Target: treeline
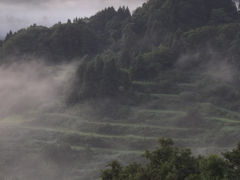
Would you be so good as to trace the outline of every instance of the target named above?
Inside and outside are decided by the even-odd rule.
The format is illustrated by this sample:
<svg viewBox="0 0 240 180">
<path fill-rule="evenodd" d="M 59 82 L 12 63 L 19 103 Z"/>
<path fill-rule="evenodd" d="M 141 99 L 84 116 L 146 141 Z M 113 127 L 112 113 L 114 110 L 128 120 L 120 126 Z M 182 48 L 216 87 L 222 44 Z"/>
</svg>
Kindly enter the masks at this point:
<svg viewBox="0 0 240 180">
<path fill-rule="evenodd" d="M 239 179 L 240 167 L 239 163 L 240 159 L 240 143 L 238 143 L 237 147 L 231 151 L 222 152 L 221 156 L 214 154 L 207 156 L 193 156 L 190 149 L 181 149 L 173 146 L 173 140 L 166 138 L 161 138 L 158 140 L 160 147 L 152 151 L 148 151 L 148 150 L 144 153 L 144 157 L 148 160 L 148 163 L 144 165 L 134 162 L 128 165 L 124 166 L 118 161 L 115 160 L 108 164 L 107 169 L 101 171 L 101 176 L 100 176 L 102 180 L 142 180 L 151 179 L 158 180 L 156 179 L 171 180 L 201 180 L 205 179 L 212 180 L 226 180 L 228 179 L 235 180 Z"/>
<path fill-rule="evenodd" d="M 1 61 L 10 55 L 12 56 L 29 55 L 33 57 L 41 57 L 54 62 L 69 61 L 75 58 L 79 59 L 85 55 L 94 56 L 108 49 L 113 51 L 119 53 L 118 63 L 120 68 L 128 68 L 136 57 L 145 53 L 152 53 L 152 57 L 156 54 L 155 50 L 158 46 L 169 48 L 174 54 L 174 59 L 178 59 L 179 55 L 191 49 L 191 50 L 209 41 L 214 44 L 210 44 L 215 47 L 217 42 L 221 48 L 221 40 L 229 42 L 236 40 L 239 28 L 239 14 L 235 4 L 230 0 L 212 0 L 208 1 L 196 0 L 187 0 L 181 1 L 167 0 L 150 0 L 137 9 L 131 14 L 128 8 L 124 7 L 120 7 L 117 11 L 112 7 L 107 8 L 97 13 L 93 16 L 89 18 L 76 18 L 65 23 L 58 22 L 49 28 L 34 24 L 26 29 L 22 29 L 14 33 L 11 30 L 7 35 L 1 45 L 0 53 Z M 232 45 L 227 44 L 223 47 L 225 50 L 230 49 Z M 155 64 L 155 60 L 148 57 L 144 59 L 149 61 Z M 161 55 L 158 59 L 162 59 Z"/>
<path fill-rule="evenodd" d="M 49 28 L 34 24 L 26 29 L 21 29 L 17 32 L 14 33 L 11 31 L 7 34 L 3 42 L 1 42 L 1 48 L 0 53 L 1 61 L 2 63 L 7 56 L 9 62 L 9 56 L 14 56 L 26 58 L 26 55 L 32 58 L 41 58 L 50 63 L 58 63 L 64 61 L 69 61 L 75 58 L 80 58 L 87 54 L 93 55 L 105 49 L 109 46 L 110 42 L 109 43 L 110 38 L 114 39 L 118 39 L 121 34 L 122 27 L 130 16 L 129 8 L 121 7 L 116 11 L 113 7 L 109 7 L 93 16 L 89 18 L 76 18 L 72 20 L 68 19 L 67 23 L 58 22 Z"/>
</svg>

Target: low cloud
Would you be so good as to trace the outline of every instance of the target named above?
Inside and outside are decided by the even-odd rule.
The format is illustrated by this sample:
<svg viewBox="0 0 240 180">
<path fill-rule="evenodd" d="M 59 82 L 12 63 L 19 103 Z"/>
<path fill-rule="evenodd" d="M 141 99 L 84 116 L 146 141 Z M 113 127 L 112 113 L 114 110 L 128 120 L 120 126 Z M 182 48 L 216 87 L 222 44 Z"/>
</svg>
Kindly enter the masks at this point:
<svg viewBox="0 0 240 180">
<path fill-rule="evenodd" d="M 192 53 L 182 54 L 178 60 L 175 64 L 176 69 L 177 68 L 184 69 L 200 68 L 204 69 L 205 75 L 210 78 L 216 80 L 228 83 L 234 82 L 235 79 L 237 74 L 237 69 L 233 65 L 229 63 L 227 59 L 223 58 L 219 53 L 219 52 L 215 51 L 210 47 L 206 48 L 208 49 L 202 50 L 198 50 L 198 52 Z"/>
<path fill-rule="evenodd" d="M 63 86 L 65 81 L 71 74 L 76 68 L 76 64 L 69 64 L 69 65 L 50 67 L 52 66 L 46 66 L 42 63 L 36 61 L 32 62 L 22 62 L 14 63 L 10 65 L 0 67 L 0 117 L 3 117 L 7 115 L 17 113 L 28 110 L 37 106 L 43 102 L 50 99 L 50 100 L 54 99 L 58 96 L 60 91 Z"/>
</svg>

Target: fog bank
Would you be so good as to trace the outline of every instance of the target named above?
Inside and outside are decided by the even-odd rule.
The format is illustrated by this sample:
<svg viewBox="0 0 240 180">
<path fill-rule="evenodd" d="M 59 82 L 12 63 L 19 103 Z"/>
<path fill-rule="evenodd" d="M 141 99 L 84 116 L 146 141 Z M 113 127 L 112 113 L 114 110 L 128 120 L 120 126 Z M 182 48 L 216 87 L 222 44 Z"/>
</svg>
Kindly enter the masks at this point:
<svg viewBox="0 0 240 180">
<path fill-rule="evenodd" d="M 33 108 L 37 106 L 46 100 L 56 99 L 61 89 L 64 85 L 64 83 L 68 76 L 70 76 L 71 72 L 74 72 L 74 68 L 77 66 L 73 64 L 51 67 L 35 61 L 31 62 L 24 62 L 14 63 L 10 65 L 0 67 L 0 117 L 3 117 L 9 114 L 13 114 L 28 110 Z"/>
</svg>

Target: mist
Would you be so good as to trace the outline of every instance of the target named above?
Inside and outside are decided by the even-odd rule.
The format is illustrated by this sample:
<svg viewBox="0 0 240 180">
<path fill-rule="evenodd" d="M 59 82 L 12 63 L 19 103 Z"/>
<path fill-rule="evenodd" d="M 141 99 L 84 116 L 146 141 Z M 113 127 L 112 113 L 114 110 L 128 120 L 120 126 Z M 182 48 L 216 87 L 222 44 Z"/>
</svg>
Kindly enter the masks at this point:
<svg viewBox="0 0 240 180">
<path fill-rule="evenodd" d="M 80 117 L 76 122 L 76 117 L 62 114 L 67 111 L 64 106 L 57 110 L 58 106 L 52 103 L 59 101 L 61 104 L 61 98 L 64 86 L 75 72 L 79 62 L 73 62 L 65 64 L 50 66 L 46 65 L 40 60 L 34 60 L 30 61 L 22 61 L 0 66 L 0 152 L 2 167 L 4 166 L 7 170 L 0 170 L 0 178 L 13 179 L 17 177 L 20 179 L 44 179 L 49 180 L 62 178 L 61 176 L 68 177 L 72 171 L 80 177 L 79 179 L 96 179 L 99 175 L 100 171 L 111 159 L 122 158 L 121 153 L 113 151 L 109 156 L 102 153 L 93 153 L 90 147 L 101 146 L 102 139 L 96 136 L 90 137 L 71 132 L 71 128 L 79 128 L 79 131 L 87 129 Z M 83 140 L 83 145 L 87 148 L 75 150 L 67 140 L 77 137 L 76 145 L 77 147 L 79 138 Z M 138 155 L 130 154 L 128 160 L 130 161 L 136 158 L 141 159 Z M 34 111 L 39 113 L 39 115 L 29 114 Z M 11 163 L 7 164 L 4 160 L 8 158 Z M 51 127 L 57 128 L 54 130 L 47 130 Z M 117 146 L 109 140 L 113 147 Z M 68 107 L 74 111 L 74 107 Z M 55 108 L 51 112 L 51 107 Z M 104 124 L 101 128 L 105 128 Z"/>
<path fill-rule="evenodd" d="M 0 39 L 4 39 L 7 33 L 11 30 L 15 32 L 22 28 L 25 28 L 35 23 L 38 25 L 41 25 L 49 27 L 56 23 L 60 21 L 64 23 L 69 19 L 73 19 L 77 17 L 81 18 L 88 17 L 93 15 L 104 8 L 112 6 L 117 9 L 121 6 L 128 6 L 131 12 L 141 5 L 147 0 L 134 0 L 130 1 L 124 0 L 117 0 L 113 1 L 107 0 L 97 0 L 93 1 L 79 0 L 46 0 L 42 1 L 32 0 L 31 1 L 23 0 L 19 1 L 15 0 L 2 0 L 0 3 L 0 21 L 1 25 L 0 34 Z"/>
<path fill-rule="evenodd" d="M 72 64 L 61 66 L 53 67 L 44 65 L 44 64 L 38 61 L 34 61 L 30 62 L 19 62 L 6 66 L 1 66 L 0 69 L 0 117 L 4 117 L 10 114 L 15 114 L 21 112 L 30 110 L 37 107 L 40 104 L 47 100 L 51 100 L 57 98 L 60 92 L 66 78 L 67 78 L 71 71 L 74 71 L 74 65 Z"/>
</svg>

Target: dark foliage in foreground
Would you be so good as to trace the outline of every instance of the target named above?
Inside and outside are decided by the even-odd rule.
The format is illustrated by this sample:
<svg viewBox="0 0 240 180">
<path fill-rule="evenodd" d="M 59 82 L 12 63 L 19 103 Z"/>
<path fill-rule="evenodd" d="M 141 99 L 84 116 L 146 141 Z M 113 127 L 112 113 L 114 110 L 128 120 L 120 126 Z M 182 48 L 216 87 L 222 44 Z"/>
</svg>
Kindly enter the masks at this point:
<svg viewBox="0 0 240 180">
<path fill-rule="evenodd" d="M 122 166 L 118 161 L 113 161 L 108 164 L 108 169 L 102 170 L 101 175 L 101 180 L 146 180 L 151 179 L 158 180 L 156 179 L 171 180 L 199 180 L 208 179 L 215 180 L 219 179 L 224 180 L 230 179 L 235 180 L 239 179 L 239 175 L 240 147 L 240 143 L 238 143 L 237 147 L 231 151 L 224 152 L 221 157 L 215 154 L 206 157 L 202 156 L 197 157 L 193 156 L 190 149 L 184 149 L 178 148 L 173 146 L 173 141 L 170 139 L 160 138 L 159 141 L 160 147 L 152 151 L 145 151 L 144 157 L 148 159 L 148 163 L 144 165 L 134 162 L 126 166 Z"/>
</svg>

